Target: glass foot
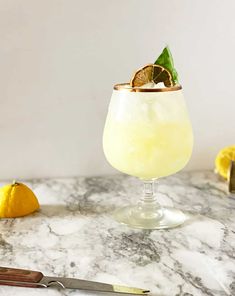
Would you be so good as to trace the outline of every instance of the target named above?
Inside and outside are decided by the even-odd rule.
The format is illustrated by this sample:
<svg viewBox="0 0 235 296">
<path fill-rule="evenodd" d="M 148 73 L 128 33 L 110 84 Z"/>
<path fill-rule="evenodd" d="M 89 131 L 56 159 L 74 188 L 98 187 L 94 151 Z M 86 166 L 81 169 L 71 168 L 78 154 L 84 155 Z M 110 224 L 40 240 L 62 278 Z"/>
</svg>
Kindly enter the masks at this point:
<svg viewBox="0 0 235 296">
<path fill-rule="evenodd" d="M 174 208 L 168 207 L 161 208 L 154 212 L 150 211 L 150 212 L 142 212 L 138 206 L 128 206 L 123 208 L 119 209 L 114 212 L 114 218 L 119 222 L 135 228 L 146 229 L 164 229 L 173 228 L 178 226 L 182 224 L 186 221 L 186 215 L 180 210 Z"/>
</svg>

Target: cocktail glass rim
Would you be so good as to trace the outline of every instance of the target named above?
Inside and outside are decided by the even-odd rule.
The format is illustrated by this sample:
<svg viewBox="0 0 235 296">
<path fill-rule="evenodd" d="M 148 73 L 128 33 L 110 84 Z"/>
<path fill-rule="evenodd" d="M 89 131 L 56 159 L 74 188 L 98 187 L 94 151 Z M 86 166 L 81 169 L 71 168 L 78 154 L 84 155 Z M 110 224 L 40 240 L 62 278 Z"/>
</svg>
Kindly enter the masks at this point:
<svg viewBox="0 0 235 296">
<path fill-rule="evenodd" d="M 171 87 L 157 88 L 149 88 L 137 87 L 133 87 L 128 83 L 118 83 L 113 86 L 113 89 L 119 91 L 137 92 L 166 92 L 177 91 L 182 89 L 182 86 L 178 84 Z"/>
</svg>

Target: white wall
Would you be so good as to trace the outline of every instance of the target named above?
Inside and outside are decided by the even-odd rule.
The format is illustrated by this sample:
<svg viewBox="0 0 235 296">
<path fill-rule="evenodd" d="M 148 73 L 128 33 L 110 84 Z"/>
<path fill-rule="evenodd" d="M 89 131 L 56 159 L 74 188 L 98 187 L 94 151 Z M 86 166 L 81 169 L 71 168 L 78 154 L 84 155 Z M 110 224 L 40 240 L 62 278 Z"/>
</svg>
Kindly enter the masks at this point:
<svg viewBox="0 0 235 296">
<path fill-rule="evenodd" d="M 163 0 L 101 0 L 97 1 L 85 0 L 0 0 L 0 178 L 9 178 L 84 175 L 94 175 L 114 172 L 104 159 L 101 140 L 104 122 L 113 84 L 128 81 L 134 70 L 147 63 L 153 62 L 166 43 L 170 45 L 185 93 L 194 128 L 195 138 L 195 148 L 188 169 L 212 168 L 217 149 L 235 142 L 235 20 L 234 16 L 235 1 L 203 0 Z"/>
</svg>

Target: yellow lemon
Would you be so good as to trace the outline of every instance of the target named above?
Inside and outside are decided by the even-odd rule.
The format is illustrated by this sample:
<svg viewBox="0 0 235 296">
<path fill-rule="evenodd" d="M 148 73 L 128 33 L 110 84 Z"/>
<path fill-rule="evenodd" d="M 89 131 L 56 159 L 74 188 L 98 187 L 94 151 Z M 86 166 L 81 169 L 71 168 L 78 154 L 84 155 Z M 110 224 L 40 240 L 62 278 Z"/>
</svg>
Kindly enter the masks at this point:
<svg viewBox="0 0 235 296">
<path fill-rule="evenodd" d="M 39 204 L 37 199 L 32 190 L 25 185 L 21 183 L 14 183 L 12 184 L 6 185 L 0 188 L 0 217 L 3 218 L 12 218 L 24 216 L 32 213 L 38 209 L 39 209 Z"/>
<path fill-rule="evenodd" d="M 226 179 L 228 179 L 228 175 L 231 161 L 235 161 L 235 145 L 227 147 L 226 147 L 221 150 L 218 154 L 215 161 L 216 172 L 217 172 L 223 177 Z"/>
</svg>

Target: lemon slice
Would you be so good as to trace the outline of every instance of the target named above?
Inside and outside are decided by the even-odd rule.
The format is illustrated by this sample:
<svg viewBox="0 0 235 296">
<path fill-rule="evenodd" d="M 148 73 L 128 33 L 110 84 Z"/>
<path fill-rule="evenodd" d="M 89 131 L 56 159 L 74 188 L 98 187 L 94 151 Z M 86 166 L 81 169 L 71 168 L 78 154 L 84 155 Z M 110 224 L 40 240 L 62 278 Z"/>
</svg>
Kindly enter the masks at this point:
<svg viewBox="0 0 235 296">
<path fill-rule="evenodd" d="M 222 149 L 218 154 L 215 160 L 215 168 L 217 173 L 223 177 L 223 178 L 228 179 L 229 174 L 229 170 L 231 161 L 235 161 L 235 145 L 231 146 L 229 146 Z"/>
<path fill-rule="evenodd" d="M 0 217 L 3 218 L 12 218 L 24 216 L 32 213 L 38 209 L 39 209 L 39 204 L 37 199 L 31 189 L 30 189 L 25 185 L 21 183 L 16 183 L 12 184 L 6 185 L 0 188 Z"/>
<path fill-rule="evenodd" d="M 152 64 L 148 64 L 142 68 L 137 71 L 132 78 L 130 84 L 133 87 L 140 87 L 144 85 L 149 83 L 153 83 L 157 84 L 158 83 L 163 82 L 166 87 L 171 87 L 174 85 L 173 82 L 172 77 L 169 71 L 165 68 L 159 65 Z"/>
</svg>

